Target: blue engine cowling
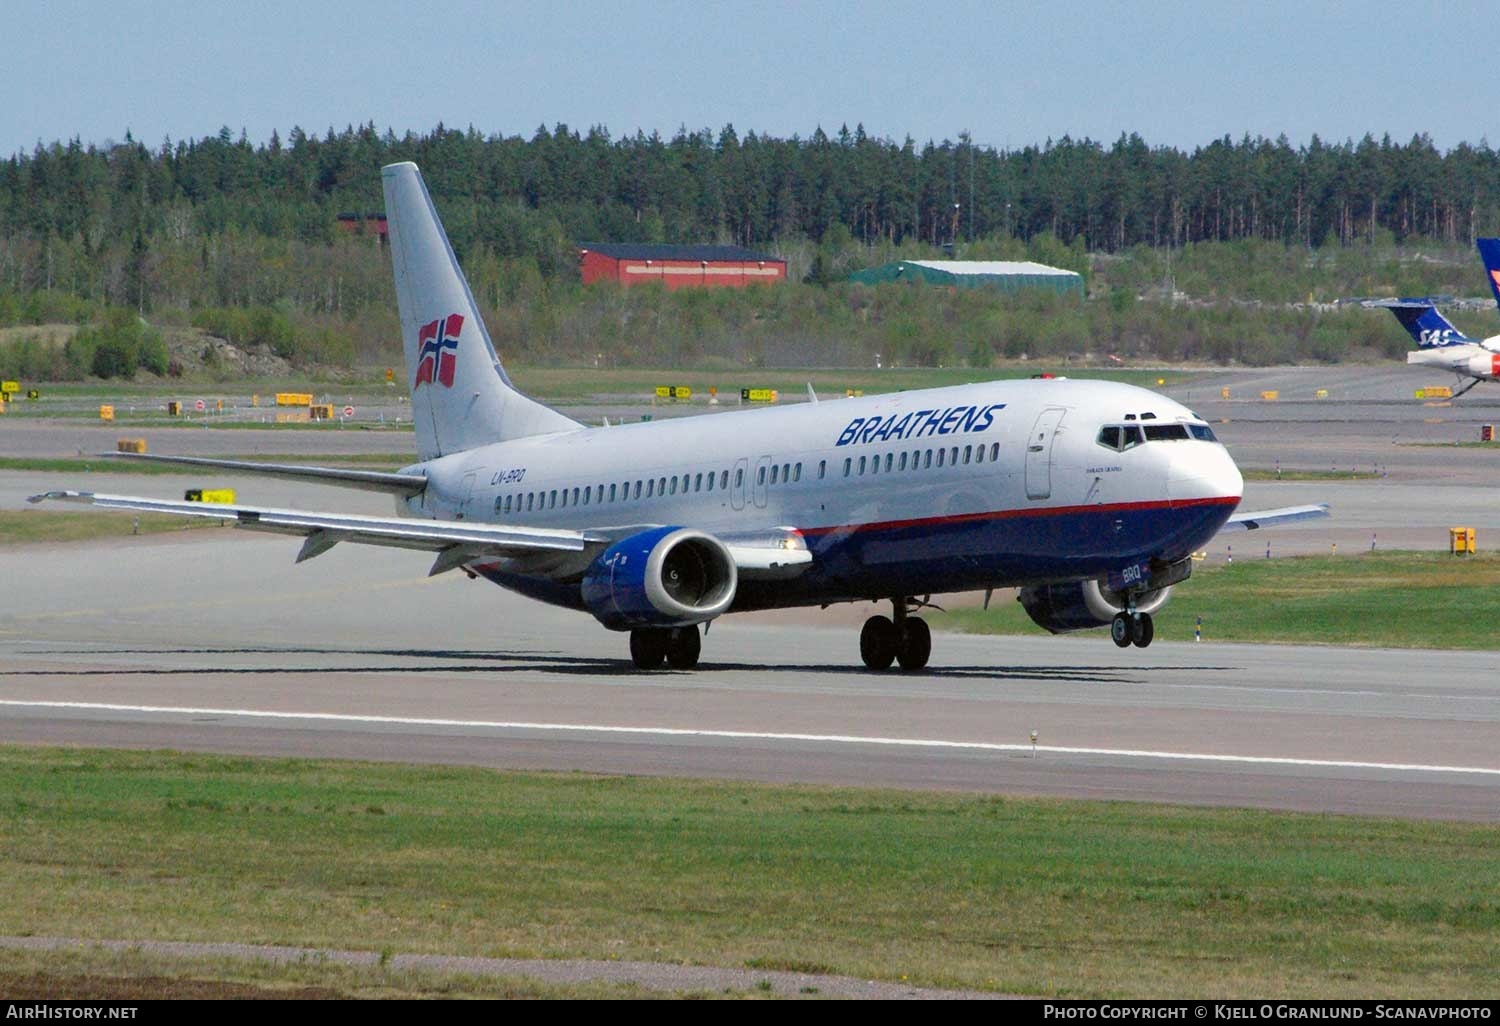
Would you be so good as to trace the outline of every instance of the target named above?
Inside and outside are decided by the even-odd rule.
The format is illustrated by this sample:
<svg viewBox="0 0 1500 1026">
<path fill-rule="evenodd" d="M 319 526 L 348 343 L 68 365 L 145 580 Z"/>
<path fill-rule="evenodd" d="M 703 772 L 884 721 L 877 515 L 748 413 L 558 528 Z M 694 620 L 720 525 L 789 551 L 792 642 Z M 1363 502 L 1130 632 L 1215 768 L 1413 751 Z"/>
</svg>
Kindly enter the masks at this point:
<svg viewBox="0 0 1500 1026">
<path fill-rule="evenodd" d="M 1126 609 L 1126 596 L 1106 587 L 1095 579 L 1064 584 L 1038 585 L 1022 588 L 1017 597 L 1033 621 L 1054 634 L 1109 625 L 1115 614 Z M 1153 613 L 1163 606 L 1170 594 L 1170 586 L 1139 593 L 1136 599 L 1136 612 Z"/>
<path fill-rule="evenodd" d="M 737 589 L 737 567 L 725 544 L 707 533 L 688 528 L 664 527 L 642 532 L 615 543 L 592 563 L 582 579 L 581 594 L 590 612 L 607 628 L 621 630 L 649 627 L 687 626 L 710 620 L 728 610 Z"/>
</svg>

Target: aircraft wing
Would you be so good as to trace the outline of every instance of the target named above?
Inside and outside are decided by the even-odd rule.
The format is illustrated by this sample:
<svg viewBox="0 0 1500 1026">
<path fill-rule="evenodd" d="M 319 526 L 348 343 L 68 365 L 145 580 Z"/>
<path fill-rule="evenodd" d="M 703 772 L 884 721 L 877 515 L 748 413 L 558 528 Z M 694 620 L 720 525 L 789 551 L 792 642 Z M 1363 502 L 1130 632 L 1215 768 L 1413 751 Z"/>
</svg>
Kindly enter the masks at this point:
<svg viewBox="0 0 1500 1026">
<path fill-rule="evenodd" d="M 425 475 L 299 465 L 267 463 L 199 457 L 135 453 L 106 452 L 99 455 L 109 458 L 212 468 L 236 473 L 251 474 L 390 493 L 404 497 L 416 496 L 426 488 L 427 479 Z"/>
<path fill-rule="evenodd" d="M 298 536 L 306 539 L 295 561 L 301 562 L 321 554 L 340 542 L 412 549 L 438 553 L 431 572 L 435 575 L 478 559 L 602 549 L 623 537 L 659 524 L 613 529 L 606 533 L 454 521 L 314 512 L 238 505 L 167 500 L 77 491 L 54 491 L 29 497 L 29 502 L 64 501 L 123 511 L 159 513 L 216 520 L 247 529 Z M 722 539 L 741 574 L 751 578 L 784 578 L 801 572 L 813 559 L 800 533 L 791 527 L 758 532 L 726 535 Z"/>
<path fill-rule="evenodd" d="M 30 503 L 53 500 L 87 504 L 106 509 L 169 514 L 218 520 L 243 528 L 305 537 L 297 562 L 317 556 L 340 542 L 346 542 L 429 551 L 439 554 L 431 572 L 437 574 L 483 557 L 528 555 L 546 552 L 579 552 L 609 543 L 607 537 L 579 531 L 394 517 L 325 513 L 224 504 L 176 501 L 86 492 L 56 491 L 30 497 Z"/>
<path fill-rule="evenodd" d="M 1307 505 L 1286 507 L 1269 510 L 1237 513 L 1231 516 L 1229 520 L 1221 529 L 1220 533 L 1280 526 L 1289 523 L 1307 520 L 1324 518 L 1330 516 L 1328 504 Z"/>
</svg>

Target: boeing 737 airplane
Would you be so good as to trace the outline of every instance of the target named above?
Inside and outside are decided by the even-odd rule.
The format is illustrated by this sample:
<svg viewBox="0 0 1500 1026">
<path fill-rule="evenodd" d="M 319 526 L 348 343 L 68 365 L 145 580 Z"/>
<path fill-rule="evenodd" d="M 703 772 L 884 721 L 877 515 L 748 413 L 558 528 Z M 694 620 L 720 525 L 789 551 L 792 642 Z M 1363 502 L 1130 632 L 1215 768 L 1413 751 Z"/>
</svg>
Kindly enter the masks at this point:
<svg viewBox="0 0 1500 1026">
<path fill-rule="evenodd" d="M 1469 337 L 1455 327 L 1438 311 L 1432 298 L 1404 298 L 1368 301 L 1367 306 L 1389 309 L 1418 345 L 1418 349 L 1407 354 L 1407 364 L 1441 368 L 1457 374 L 1460 379 L 1470 379 L 1453 395 L 1456 399 L 1481 382 L 1500 379 L 1500 335 L 1479 339 Z M 1500 238 L 1483 238 L 1476 240 L 1491 289 L 1500 307 Z"/>
<path fill-rule="evenodd" d="M 589 613 L 608 629 L 629 632 L 631 658 L 640 669 L 695 667 L 700 656 L 700 627 L 731 611 L 889 599 L 893 616 L 871 616 L 860 634 L 860 656 L 871 669 L 924 667 L 931 651 L 930 631 L 918 614 L 934 594 L 1015 586 L 1031 619 L 1054 633 L 1108 625 L 1116 645 L 1146 647 L 1153 638 L 1152 614 L 1191 570 L 1190 556 L 1222 530 L 1325 515 L 1326 506 L 1234 515 L 1242 493 L 1242 475 L 1207 423 L 1173 400 L 1127 384 L 1059 379 L 1006 381 L 589 429 L 519 393 L 503 370 L 416 165 L 402 162 L 383 168 L 383 183 L 419 461 L 395 474 L 167 456 L 131 456 L 376 490 L 395 495 L 398 517 L 386 518 L 71 492 L 35 497 L 231 521 L 243 528 L 302 536 L 299 562 L 345 542 L 433 551 L 433 574 L 457 568 L 538 600 Z"/>
</svg>

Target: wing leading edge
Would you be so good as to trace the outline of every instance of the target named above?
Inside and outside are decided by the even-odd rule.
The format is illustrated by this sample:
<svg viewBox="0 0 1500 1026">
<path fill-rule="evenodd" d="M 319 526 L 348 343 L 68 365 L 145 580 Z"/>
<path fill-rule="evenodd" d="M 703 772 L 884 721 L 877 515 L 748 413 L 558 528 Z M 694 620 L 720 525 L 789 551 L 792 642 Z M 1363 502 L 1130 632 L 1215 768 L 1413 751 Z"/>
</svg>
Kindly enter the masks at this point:
<svg viewBox="0 0 1500 1026">
<path fill-rule="evenodd" d="M 476 559 L 550 553 L 580 552 L 609 542 L 605 537 L 577 531 L 359 515 L 322 513 L 249 506 L 209 504 L 85 492 L 56 491 L 30 497 L 32 503 L 50 500 L 87 504 L 106 509 L 159 513 L 216 520 L 247 529 L 305 537 L 297 562 L 318 556 L 340 542 L 345 542 L 437 552 L 438 556 L 431 572 L 435 575 Z"/>
</svg>

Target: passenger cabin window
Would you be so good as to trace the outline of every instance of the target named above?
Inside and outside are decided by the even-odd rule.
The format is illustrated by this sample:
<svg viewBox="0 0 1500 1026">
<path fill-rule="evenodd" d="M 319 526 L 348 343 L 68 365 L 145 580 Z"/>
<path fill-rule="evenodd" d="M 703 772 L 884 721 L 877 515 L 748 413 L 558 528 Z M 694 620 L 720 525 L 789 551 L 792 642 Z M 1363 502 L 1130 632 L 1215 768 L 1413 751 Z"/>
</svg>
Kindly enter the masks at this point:
<svg viewBox="0 0 1500 1026">
<path fill-rule="evenodd" d="M 779 468 L 774 465 L 771 468 L 771 473 L 770 484 L 775 485 L 778 481 L 778 472 Z"/>
<path fill-rule="evenodd" d="M 739 489 L 743 484 L 744 472 L 743 468 L 737 468 L 735 471 L 735 476 L 734 481 L 736 489 Z"/>
<path fill-rule="evenodd" d="M 761 465 L 758 469 L 756 483 L 758 487 L 766 483 L 766 472 L 767 468 Z"/>
<path fill-rule="evenodd" d="M 800 462 L 793 466 L 793 482 L 800 482 L 802 466 Z"/>
<path fill-rule="evenodd" d="M 843 471 L 846 478 L 851 475 L 852 458 L 845 458 Z"/>
<path fill-rule="evenodd" d="M 826 460 L 820 460 L 818 470 L 818 479 L 823 480 L 826 473 Z"/>
</svg>

